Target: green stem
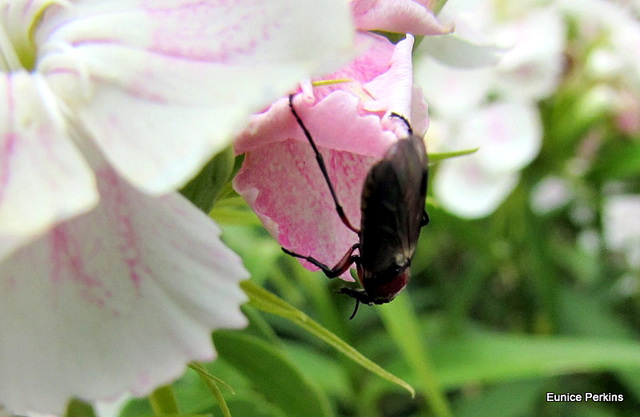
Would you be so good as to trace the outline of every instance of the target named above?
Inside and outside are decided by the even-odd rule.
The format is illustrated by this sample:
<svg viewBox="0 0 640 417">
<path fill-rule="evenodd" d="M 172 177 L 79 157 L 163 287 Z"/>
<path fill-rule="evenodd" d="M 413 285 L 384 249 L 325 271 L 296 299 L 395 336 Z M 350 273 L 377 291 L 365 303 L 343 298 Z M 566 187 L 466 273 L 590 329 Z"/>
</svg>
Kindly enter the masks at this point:
<svg viewBox="0 0 640 417">
<path fill-rule="evenodd" d="M 219 387 L 218 383 L 222 384 L 226 388 L 233 394 L 236 394 L 231 387 L 218 378 L 210 374 L 203 365 L 197 363 L 193 363 L 189 365 L 191 369 L 195 370 L 217 400 L 219 407 L 224 417 L 231 417 L 231 413 Z"/>
</svg>

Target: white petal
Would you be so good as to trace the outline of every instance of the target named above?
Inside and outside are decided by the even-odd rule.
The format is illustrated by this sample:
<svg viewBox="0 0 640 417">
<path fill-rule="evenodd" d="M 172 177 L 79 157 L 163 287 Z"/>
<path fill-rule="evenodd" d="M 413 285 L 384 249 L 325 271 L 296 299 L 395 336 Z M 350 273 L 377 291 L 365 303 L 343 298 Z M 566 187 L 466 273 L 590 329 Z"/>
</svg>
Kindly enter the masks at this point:
<svg viewBox="0 0 640 417">
<path fill-rule="evenodd" d="M 479 147 L 478 152 L 470 158 L 476 159 L 486 170 L 498 173 L 519 170 L 531 162 L 537 155 L 542 144 L 542 124 L 537 108 L 534 104 L 519 102 L 495 102 L 475 112 L 463 123 L 459 135 L 459 145 L 465 148 L 472 148 Z"/>
<path fill-rule="evenodd" d="M 45 85 L 38 83 L 38 77 L 22 72 L 15 72 L 0 79 L 0 93 L 4 99 L 4 105 L 0 106 L 0 196 L 0 260 L 21 245 L 25 244 L 55 224 L 90 209 L 98 201 L 92 172 L 72 143 L 65 130 L 65 122 L 54 106 L 47 106 L 50 94 Z"/>
<path fill-rule="evenodd" d="M 507 173 L 493 174 L 488 172 L 471 157 L 461 157 L 443 162 L 435 177 L 434 184 L 434 191 L 439 201 L 445 209 L 458 216 L 465 218 L 480 218 L 491 214 L 513 190 L 519 181 L 519 173 Z"/>
<path fill-rule="evenodd" d="M 446 65 L 456 68 L 465 68 L 469 69 L 495 66 L 499 61 L 506 50 L 491 44 L 477 44 L 474 39 L 466 39 L 454 33 L 446 35 L 425 37 L 421 43 L 419 49 L 421 52 L 426 53 L 440 62 Z"/>
<path fill-rule="evenodd" d="M 640 246 L 640 195 L 630 195 L 616 195 L 608 197 L 603 206 L 603 220 L 605 240 L 608 247 L 613 250 L 620 250 L 636 246 Z"/>
<path fill-rule="evenodd" d="M 599 47 L 609 49 L 611 53 L 617 55 L 615 62 L 625 64 L 621 76 L 629 77 L 636 86 L 640 83 L 640 25 L 638 25 L 637 10 L 640 6 L 637 1 L 625 4 L 603 0 L 560 0 L 557 5 L 572 18 L 577 20 L 587 35 L 597 39 Z"/>
<path fill-rule="evenodd" d="M 551 7 L 528 13 L 525 19 L 515 22 L 499 30 L 496 37 L 501 45 L 510 49 L 506 51 L 498 64 L 495 79 L 495 84 L 498 91 L 508 97 L 523 99 L 538 99 L 546 97 L 555 91 L 560 80 L 564 66 L 565 26 L 560 14 L 555 8 Z"/>
<path fill-rule="evenodd" d="M 560 208 L 566 205 L 573 196 L 573 191 L 568 181 L 560 177 L 554 176 L 548 176 L 543 179 L 534 186 L 530 196 L 530 204 L 532 209 L 535 213 L 543 215 Z"/>
<path fill-rule="evenodd" d="M 137 395 L 146 395 L 155 387 L 179 376 L 188 362 L 194 360 L 210 360 L 215 356 L 210 337 L 211 329 L 243 327 L 247 322 L 238 307 L 246 298 L 237 283 L 248 276 L 238 257 L 220 242 L 218 229 L 209 218 L 176 194 L 153 198 L 136 190 L 109 168 L 104 167 L 97 171 L 101 202 L 95 209 L 58 226 L 29 246 L 16 251 L 0 265 L 0 402 L 15 414 L 25 414 L 32 411 L 60 414 L 70 396 L 74 396 L 88 400 L 112 399 L 128 390 Z"/>
<path fill-rule="evenodd" d="M 163 193 L 182 185 L 216 152 L 227 146 L 248 115 L 284 93 L 300 80 L 336 67 L 346 59 L 353 41 L 353 28 L 347 3 L 342 0 L 317 1 L 313 0 L 256 2 L 248 0 L 229 1 L 158 1 L 78 2 L 75 8 L 60 9 L 47 15 L 36 34 L 43 45 L 39 69 L 46 74 L 49 82 L 84 122 L 109 160 L 125 178 L 148 192 Z"/>
<path fill-rule="evenodd" d="M 434 113 L 444 118 L 456 118 L 465 117 L 482 103 L 488 94 L 492 77 L 492 68 L 465 69 L 455 68 L 445 65 L 430 57 L 426 56 L 418 59 L 414 76 L 417 84 L 422 88 L 427 102 Z"/>
</svg>

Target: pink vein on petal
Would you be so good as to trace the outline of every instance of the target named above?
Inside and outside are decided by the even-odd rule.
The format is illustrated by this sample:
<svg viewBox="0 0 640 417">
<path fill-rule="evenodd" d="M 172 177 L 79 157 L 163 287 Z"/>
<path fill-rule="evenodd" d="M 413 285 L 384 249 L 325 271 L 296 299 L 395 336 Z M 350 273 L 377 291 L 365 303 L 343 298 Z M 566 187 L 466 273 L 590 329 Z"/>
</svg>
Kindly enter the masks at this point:
<svg viewBox="0 0 640 417">
<path fill-rule="evenodd" d="M 240 17 L 233 23 L 216 30 L 211 30 L 216 26 L 210 22 L 220 20 L 219 16 L 231 16 L 238 13 L 238 8 L 235 2 L 218 1 L 214 7 L 210 2 L 201 2 L 164 9 L 155 7 L 151 1 L 148 6 L 147 12 L 153 21 L 161 21 L 153 38 L 153 44 L 147 49 L 151 52 L 197 61 L 197 60 L 230 63 L 235 57 L 253 55 L 260 45 L 257 39 L 261 41 L 271 38 L 271 31 L 281 25 L 275 19 L 263 27 L 260 34 L 250 38 L 241 38 L 236 35 L 246 33 L 246 27 L 253 27 L 256 23 L 249 18 L 255 18 L 255 11 L 248 10 L 246 14 Z M 184 25 L 176 24 L 171 25 L 171 21 L 182 21 L 196 14 L 207 14 L 211 15 L 211 19 L 198 18 L 201 24 L 189 26 L 186 32 Z M 178 32 L 170 31 L 170 27 L 179 27 Z M 202 42 L 205 38 L 213 41 Z M 265 22 L 256 22 L 260 24 Z"/>
<path fill-rule="evenodd" d="M 11 132 L 4 135 L 3 141 L 4 140 L 2 153 L 0 163 L 0 203 L 1 205 L 4 199 L 4 194 L 8 185 L 11 171 L 10 162 L 11 156 L 15 148 L 16 140 L 17 138 L 15 133 Z M 8 127 L 12 124 L 15 102 L 12 88 L 7 88 L 7 120 L 3 121 Z M 11 78 L 7 73 L 7 84 L 11 86 Z"/>
<path fill-rule="evenodd" d="M 10 177 L 11 169 L 10 163 L 11 157 L 15 148 L 17 136 L 15 133 L 8 133 L 4 135 L 3 148 L 2 155 L 0 155 L 0 203 L 1 205 L 4 199 L 4 194 L 8 185 Z"/>
<path fill-rule="evenodd" d="M 114 216 L 109 222 L 115 225 L 114 233 L 124 240 L 119 245 L 119 249 L 129 270 L 129 278 L 139 292 L 142 275 L 151 273 L 144 263 L 141 253 L 135 227 L 132 223 L 130 203 L 124 190 L 125 185 L 121 184 L 121 180 L 114 171 L 107 169 L 102 169 L 97 172 L 97 176 L 100 177 L 99 186 L 104 203 L 110 207 L 106 208 L 107 215 Z"/>
<path fill-rule="evenodd" d="M 111 291 L 105 290 L 102 294 L 98 294 L 98 289 L 104 289 L 102 282 L 91 275 L 87 270 L 81 249 L 77 240 L 69 237 L 64 226 L 60 226 L 52 230 L 50 237 L 51 243 L 51 282 L 56 286 L 63 284 L 65 274 L 67 271 L 73 281 L 82 285 L 81 295 L 84 300 L 92 303 L 100 307 L 104 307 L 105 303 L 105 298 L 111 298 Z"/>
</svg>

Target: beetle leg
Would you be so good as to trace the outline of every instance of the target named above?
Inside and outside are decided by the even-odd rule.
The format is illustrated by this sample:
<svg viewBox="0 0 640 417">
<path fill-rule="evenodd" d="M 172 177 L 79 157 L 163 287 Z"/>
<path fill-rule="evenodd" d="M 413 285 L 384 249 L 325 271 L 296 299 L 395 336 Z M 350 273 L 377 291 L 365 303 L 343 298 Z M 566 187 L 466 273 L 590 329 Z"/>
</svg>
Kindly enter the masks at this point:
<svg viewBox="0 0 640 417">
<path fill-rule="evenodd" d="M 335 292 L 346 295 L 357 300 L 361 303 L 369 305 L 373 305 L 374 303 L 373 301 L 363 288 L 358 288 L 346 287 L 342 287 Z"/>
<path fill-rule="evenodd" d="M 361 246 L 358 242 L 352 246 L 338 263 L 332 268 L 310 256 L 306 256 L 289 251 L 288 249 L 282 248 L 285 253 L 291 256 L 306 260 L 321 269 L 328 278 L 334 278 L 341 275 L 350 268 L 353 263 L 358 263 L 360 258 L 359 255 L 354 255 L 353 252 Z"/>
<path fill-rule="evenodd" d="M 293 93 L 289 97 L 289 106 L 292 113 L 297 122 L 303 131 L 314 152 L 318 164 L 325 180 L 329 188 L 330 192 L 335 204 L 335 208 L 342 222 L 351 230 L 359 234 L 359 230 L 352 225 L 346 215 L 343 208 L 339 202 L 332 183 L 329 177 L 323 157 L 319 151 L 310 133 L 297 113 L 293 105 Z"/>
</svg>

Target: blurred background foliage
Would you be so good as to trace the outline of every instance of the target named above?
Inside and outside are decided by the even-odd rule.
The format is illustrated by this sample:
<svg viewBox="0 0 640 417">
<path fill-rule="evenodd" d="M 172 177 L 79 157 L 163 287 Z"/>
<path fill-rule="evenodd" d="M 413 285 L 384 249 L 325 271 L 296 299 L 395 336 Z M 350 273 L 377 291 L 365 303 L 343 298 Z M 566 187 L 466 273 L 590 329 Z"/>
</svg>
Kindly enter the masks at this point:
<svg viewBox="0 0 640 417">
<path fill-rule="evenodd" d="M 423 230 L 412 268 L 412 281 L 404 293 L 387 306 L 361 307 L 357 316 L 349 322 L 354 300 L 334 293 L 343 283 L 303 269 L 296 260 L 286 256 L 228 182 L 221 186 L 220 177 L 232 178 L 235 164 L 229 151 L 212 162 L 199 178 L 214 178 L 220 191 L 211 215 L 224 230 L 224 241 L 242 257 L 254 283 L 281 297 L 383 368 L 411 384 L 418 392 L 413 400 L 407 391 L 373 374 L 292 321 L 248 306 L 244 307 L 252 325 L 243 331 L 218 331 L 212 336 L 221 359 L 206 365 L 208 371 L 228 384 L 234 392 L 218 384 L 230 414 L 237 417 L 322 416 L 640 416 L 640 215 L 640 202 L 616 213 L 609 212 L 612 197 L 640 198 L 640 126 L 621 123 L 620 100 L 630 100 L 631 117 L 640 117 L 639 91 L 610 75 L 594 78 L 587 63 L 605 42 L 605 33 L 585 40 L 578 21 L 568 17 L 561 78 L 553 93 L 537 101 L 543 132 L 541 148 L 536 158 L 520 171 L 517 185 L 495 211 L 481 218 L 465 219 L 448 213 L 434 197 L 428 207 L 431 223 Z M 216 398 L 192 369 L 174 387 L 182 414 L 223 414 Z M 617 394 L 625 401 L 546 402 L 546 393 Z M 136 400 L 126 405 L 121 417 L 152 414 L 148 401 Z M 619 92 L 614 101 L 602 99 L 602 87 Z M 611 233 L 627 233 L 620 243 L 611 245 Z M 201 206 L 208 210 L 217 193 L 212 193 Z M 438 176 L 439 164 L 431 165 L 432 179 Z M 624 231 L 609 230 L 612 221 Z M 560 184 L 559 194 L 547 185 Z M 637 53 L 638 45 L 632 45 L 629 53 Z"/>
</svg>

